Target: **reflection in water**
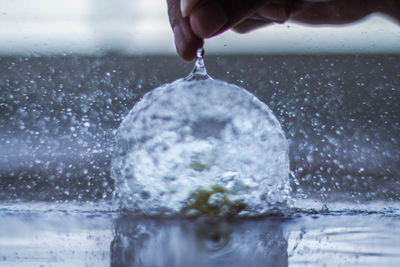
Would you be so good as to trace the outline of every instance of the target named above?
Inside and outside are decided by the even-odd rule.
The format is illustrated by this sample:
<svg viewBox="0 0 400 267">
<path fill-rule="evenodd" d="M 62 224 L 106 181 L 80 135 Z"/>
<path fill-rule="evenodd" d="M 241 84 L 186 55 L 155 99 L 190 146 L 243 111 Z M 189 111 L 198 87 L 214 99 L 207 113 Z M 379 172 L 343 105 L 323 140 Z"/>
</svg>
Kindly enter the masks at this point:
<svg viewBox="0 0 400 267">
<path fill-rule="evenodd" d="M 265 220 L 239 221 L 212 221 L 201 218 L 197 220 L 167 220 L 143 219 L 126 216 L 122 216 L 117 221 L 113 240 L 111 244 L 111 266 L 245 266 L 288 266 L 288 257 L 287 250 L 288 244 L 286 235 L 283 230 L 281 219 L 273 218 Z"/>
<path fill-rule="evenodd" d="M 24 267 L 29 266 L 142 266 L 205 266 L 324 266 L 398 266 L 400 257 L 400 202 L 390 209 L 375 207 L 375 212 L 361 210 L 336 212 L 311 210 L 295 213 L 293 217 L 284 219 L 268 217 L 261 220 L 211 221 L 144 219 L 121 215 L 120 211 L 105 202 L 81 204 L 76 203 L 26 202 L 18 204 L 1 202 L 0 207 L 0 266 Z"/>
</svg>

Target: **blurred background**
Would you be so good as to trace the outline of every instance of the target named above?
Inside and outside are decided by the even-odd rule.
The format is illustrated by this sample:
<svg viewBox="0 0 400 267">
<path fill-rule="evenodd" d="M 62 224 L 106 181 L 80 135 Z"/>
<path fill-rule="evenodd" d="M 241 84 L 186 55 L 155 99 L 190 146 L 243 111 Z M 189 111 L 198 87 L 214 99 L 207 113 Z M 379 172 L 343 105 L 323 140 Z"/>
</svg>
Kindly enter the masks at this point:
<svg viewBox="0 0 400 267">
<path fill-rule="evenodd" d="M 103 0 L 73 0 L 69 1 L 57 0 L 17 0 L 13 1 L 1 0 L 0 5 L 0 53 L 4 55 L 39 54 L 53 54 L 72 53 L 86 55 L 96 55 L 116 52 L 129 55 L 156 54 L 175 54 L 172 36 L 168 21 L 166 1 L 124 0 L 117 0 L 112 2 Z M 245 35 L 239 35 L 232 32 L 228 32 L 206 42 L 207 54 L 227 54 L 231 53 L 252 54 L 281 54 L 328 53 L 332 54 L 345 53 L 400 53 L 400 33 L 398 29 L 398 24 L 382 15 L 372 15 L 362 20 L 346 27 L 340 26 L 320 26 L 311 28 L 303 25 L 288 23 L 267 27 Z"/>
<path fill-rule="evenodd" d="M 109 1 L 95 0 L 0 0 L 0 201 L 75 201 L 111 199 L 113 195 L 113 182 L 109 173 L 114 134 L 123 118 L 143 94 L 162 84 L 186 76 L 194 64 L 184 62 L 176 56 L 171 29 L 168 24 L 166 1 L 124 0 Z M 297 197 L 314 197 L 325 201 L 346 200 L 359 202 L 379 199 L 387 201 L 400 200 L 400 62 L 400 28 L 398 23 L 383 14 L 373 14 L 351 25 L 310 27 L 290 22 L 266 27 L 245 35 L 228 32 L 206 41 L 206 65 L 211 76 L 234 83 L 247 89 L 270 107 L 281 123 L 289 140 L 293 191 Z"/>
</svg>

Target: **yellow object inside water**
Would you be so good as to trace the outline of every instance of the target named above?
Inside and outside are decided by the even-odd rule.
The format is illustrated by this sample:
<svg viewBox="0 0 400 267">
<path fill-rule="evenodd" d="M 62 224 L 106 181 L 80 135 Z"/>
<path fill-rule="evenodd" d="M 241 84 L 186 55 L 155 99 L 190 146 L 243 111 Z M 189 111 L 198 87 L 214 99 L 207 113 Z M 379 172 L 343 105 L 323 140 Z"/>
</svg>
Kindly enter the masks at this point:
<svg viewBox="0 0 400 267">
<path fill-rule="evenodd" d="M 246 208 L 246 205 L 240 201 L 231 201 L 227 196 L 227 191 L 221 186 L 217 185 L 213 185 L 209 190 L 203 188 L 199 188 L 190 195 L 188 201 L 189 204 L 183 208 L 182 208 L 181 212 L 186 215 L 201 215 L 224 216 L 235 215 L 237 214 Z M 210 202 L 210 197 L 217 196 L 218 195 L 220 200 L 215 203 Z"/>
</svg>

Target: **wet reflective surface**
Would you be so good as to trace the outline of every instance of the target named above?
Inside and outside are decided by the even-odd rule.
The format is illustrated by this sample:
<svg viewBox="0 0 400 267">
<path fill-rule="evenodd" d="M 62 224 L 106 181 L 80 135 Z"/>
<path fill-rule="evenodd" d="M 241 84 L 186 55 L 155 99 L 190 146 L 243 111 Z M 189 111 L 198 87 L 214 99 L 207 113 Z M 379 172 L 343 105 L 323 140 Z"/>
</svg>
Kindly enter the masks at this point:
<svg viewBox="0 0 400 267">
<path fill-rule="evenodd" d="M 318 210 L 298 211 L 287 217 L 268 217 L 249 220 L 207 220 L 203 218 L 195 220 L 165 220 L 144 218 L 119 212 L 109 203 L 75 204 L 53 204 L 43 203 L 15 205 L 3 203 L 0 208 L 0 266 L 176 266 L 317 266 L 326 264 L 330 265 L 363 266 L 396 266 L 400 258 L 400 211 L 399 207 L 377 211 L 355 210 L 328 211 Z"/>
</svg>

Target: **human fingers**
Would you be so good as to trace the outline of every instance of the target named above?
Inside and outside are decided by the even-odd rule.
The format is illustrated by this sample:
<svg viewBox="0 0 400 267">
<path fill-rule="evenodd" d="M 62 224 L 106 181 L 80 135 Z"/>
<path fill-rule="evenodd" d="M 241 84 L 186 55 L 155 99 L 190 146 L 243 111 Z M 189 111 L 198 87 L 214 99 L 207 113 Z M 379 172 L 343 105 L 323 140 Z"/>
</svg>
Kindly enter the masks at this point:
<svg viewBox="0 0 400 267">
<path fill-rule="evenodd" d="M 184 17 L 188 17 L 193 9 L 200 1 L 201 0 L 181 0 L 180 4 L 182 16 Z"/>
<path fill-rule="evenodd" d="M 235 32 L 242 33 L 246 33 L 261 27 L 266 26 L 273 23 L 283 23 L 287 21 L 290 17 L 293 10 L 294 4 L 293 6 L 293 1 L 287 1 L 285 2 L 268 4 L 258 10 L 251 16 L 247 19 L 236 25 L 233 29 Z"/>
<path fill-rule="evenodd" d="M 311 24 L 343 24 L 356 21 L 372 13 L 379 12 L 390 16 L 395 19 L 400 20 L 400 1 L 396 0 L 354 0 L 350 1 L 342 0 L 333 0 L 329 1 L 317 0 L 305 0 L 301 1 L 298 1 L 299 5 L 304 4 L 307 2 L 315 2 L 313 3 L 307 3 L 310 5 L 306 8 L 298 8 L 299 12 L 293 16 L 295 20 Z"/>
<path fill-rule="evenodd" d="M 344 24 L 356 21 L 370 14 L 370 13 L 383 10 L 383 4 L 377 0 L 355 0 L 351 1 L 343 0 L 302 0 L 298 1 L 288 1 L 284 3 L 274 4 L 267 5 L 259 10 L 248 19 L 235 27 L 235 30 L 241 33 L 244 33 L 271 23 L 272 21 L 280 23 L 279 18 L 282 18 L 282 22 L 289 19 L 310 24 Z M 288 15 L 285 20 L 285 9 Z"/>
<path fill-rule="evenodd" d="M 194 6 L 190 14 L 190 24 L 193 31 L 199 38 L 209 38 L 225 31 L 233 27 L 246 19 L 256 12 L 260 8 L 271 2 L 277 0 L 198 0 L 195 7 Z"/>
<path fill-rule="evenodd" d="M 296 21 L 303 22 L 309 24 L 344 24 L 356 21 L 368 15 L 373 12 L 370 5 L 371 1 L 369 0 L 351 0 L 353 1 L 343 0 L 324 1 L 318 0 L 307 0 L 305 1 L 299 1 L 296 5 L 296 12 L 293 12 L 291 18 Z"/>
<path fill-rule="evenodd" d="M 237 33 L 243 34 L 271 24 L 275 22 L 274 21 L 264 20 L 266 19 L 261 20 L 257 19 L 247 19 L 232 28 L 233 31 Z"/>
<path fill-rule="evenodd" d="M 195 55 L 197 49 L 203 46 L 203 39 L 196 36 L 193 32 L 190 25 L 189 18 L 183 18 L 181 14 L 180 5 L 180 0 L 167 0 L 169 21 L 173 31 L 175 44 L 177 52 L 182 59 L 186 60 L 190 60 L 194 59 Z"/>
</svg>

